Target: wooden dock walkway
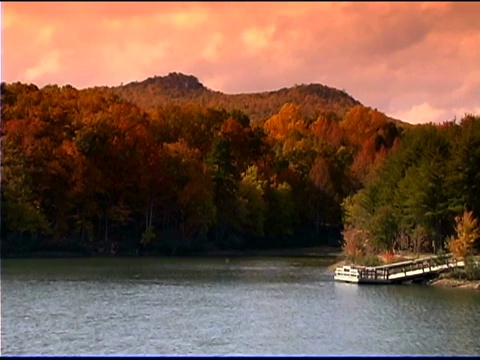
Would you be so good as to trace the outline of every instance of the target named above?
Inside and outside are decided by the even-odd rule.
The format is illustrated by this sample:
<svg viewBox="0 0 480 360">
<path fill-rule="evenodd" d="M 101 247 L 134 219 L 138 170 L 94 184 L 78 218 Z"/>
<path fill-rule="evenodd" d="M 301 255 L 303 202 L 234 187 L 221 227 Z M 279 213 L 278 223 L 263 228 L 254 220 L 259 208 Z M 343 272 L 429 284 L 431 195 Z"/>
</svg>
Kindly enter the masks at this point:
<svg viewBox="0 0 480 360">
<path fill-rule="evenodd" d="M 344 266 L 336 268 L 334 279 L 337 281 L 353 283 L 381 283 L 385 284 L 419 280 L 435 275 L 447 270 L 460 267 L 464 267 L 464 261 L 453 258 L 451 254 L 440 256 L 434 256 L 422 258 L 373 267 L 353 266 Z"/>
</svg>

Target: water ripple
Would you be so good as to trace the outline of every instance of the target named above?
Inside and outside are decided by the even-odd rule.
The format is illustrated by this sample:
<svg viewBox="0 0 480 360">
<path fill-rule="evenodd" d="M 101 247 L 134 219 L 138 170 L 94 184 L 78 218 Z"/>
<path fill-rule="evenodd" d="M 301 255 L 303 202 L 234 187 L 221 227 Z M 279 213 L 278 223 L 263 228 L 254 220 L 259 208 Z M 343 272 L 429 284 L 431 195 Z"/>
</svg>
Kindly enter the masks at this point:
<svg viewBox="0 0 480 360">
<path fill-rule="evenodd" d="M 139 354 L 225 354 L 347 355 L 351 354 L 398 355 L 479 355 L 480 294 L 475 292 L 441 289 L 415 285 L 360 286 L 333 282 L 331 273 L 321 264 L 281 259 L 233 259 L 227 264 L 217 259 L 174 260 L 142 259 L 105 259 L 101 261 L 83 260 L 73 261 L 7 261 L 2 263 L 2 354 L 57 354 L 88 355 Z"/>
</svg>

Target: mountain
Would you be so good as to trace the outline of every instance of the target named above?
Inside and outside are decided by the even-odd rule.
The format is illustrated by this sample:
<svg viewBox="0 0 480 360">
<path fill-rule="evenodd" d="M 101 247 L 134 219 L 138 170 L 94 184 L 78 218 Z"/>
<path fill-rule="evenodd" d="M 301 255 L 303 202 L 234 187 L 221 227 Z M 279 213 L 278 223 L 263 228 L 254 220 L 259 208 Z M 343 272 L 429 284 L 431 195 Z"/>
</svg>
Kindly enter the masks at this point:
<svg viewBox="0 0 480 360">
<path fill-rule="evenodd" d="M 195 76 L 172 72 L 165 76 L 155 76 L 139 82 L 133 82 L 123 85 L 109 88 L 115 93 L 121 97 L 143 108 L 150 108 L 170 103 L 181 105 L 190 104 L 195 104 L 218 108 L 224 108 L 228 110 L 239 109 L 249 116 L 253 123 L 262 123 L 270 117 L 278 112 L 285 103 L 295 103 L 301 106 L 308 117 L 315 117 L 321 113 L 332 112 L 341 117 L 354 106 L 362 104 L 344 91 L 319 84 L 298 85 L 273 91 L 253 93 L 227 94 L 206 88 Z"/>
</svg>

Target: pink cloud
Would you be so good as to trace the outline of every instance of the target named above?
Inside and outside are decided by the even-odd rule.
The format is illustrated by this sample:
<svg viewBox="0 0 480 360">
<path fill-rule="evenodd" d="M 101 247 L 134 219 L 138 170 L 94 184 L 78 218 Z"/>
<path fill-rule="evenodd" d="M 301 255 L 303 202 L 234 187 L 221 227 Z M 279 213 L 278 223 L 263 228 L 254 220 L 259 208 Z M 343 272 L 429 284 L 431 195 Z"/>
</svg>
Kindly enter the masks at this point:
<svg viewBox="0 0 480 360">
<path fill-rule="evenodd" d="M 50 83 L 69 84 L 79 88 L 98 85 L 113 85 L 177 71 L 195 75 L 209 88 L 230 93 L 272 90 L 296 84 L 318 82 L 345 90 L 365 104 L 390 114 L 401 114 L 415 121 L 440 121 L 457 109 L 477 110 L 479 88 L 478 67 L 480 60 L 480 3 L 330 3 L 326 2 L 298 3 L 294 2 L 278 3 L 139 2 L 105 3 L 2 3 L 2 81 L 33 82 L 40 86 Z"/>
<path fill-rule="evenodd" d="M 439 109 L 434 107 L 428 103 L 424 103 L 417 105 L 412 106 L 411 108 L 406 111 L 400 112 L 392 115 L 397 118 L 398 118 L 413 124 L 425 123 L 434 122 L 432 123 L 438 122 L 438 119 L 445 116 L 445 110 Z"/>
</svg>

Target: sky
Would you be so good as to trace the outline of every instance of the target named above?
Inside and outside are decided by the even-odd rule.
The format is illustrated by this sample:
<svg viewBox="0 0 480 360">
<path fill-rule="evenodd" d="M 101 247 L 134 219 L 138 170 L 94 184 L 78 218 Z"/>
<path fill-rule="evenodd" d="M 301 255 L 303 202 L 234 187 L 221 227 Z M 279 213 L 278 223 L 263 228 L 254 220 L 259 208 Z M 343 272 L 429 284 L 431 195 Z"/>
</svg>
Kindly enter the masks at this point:
<svg viewBox="0 0 480 360">
<path fill-rule="evenodd" d="M 344 90 L 362 103 L 395 118 L 412 123 L 440 122 L 460 119 L 467 113 L 480 114 L 480 3 L 442 2 L 214 2 L 37 2 L 2 2 L 1 7 L 2 54 L 1 59 L 2 81 L 32 83 L 42 87 L 48 84 L 69 85 L 79 88 L 107 85 L 114 86 L 174 72 L 195 76 L 208 88 L 230 94 L 269 91 L 301 84 L 317 83 Z"/>
</svg>

